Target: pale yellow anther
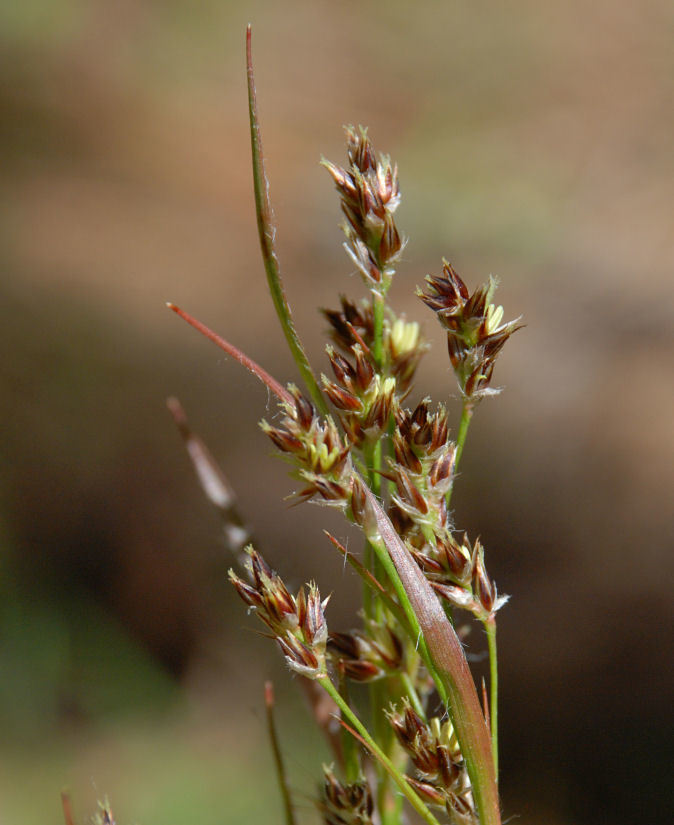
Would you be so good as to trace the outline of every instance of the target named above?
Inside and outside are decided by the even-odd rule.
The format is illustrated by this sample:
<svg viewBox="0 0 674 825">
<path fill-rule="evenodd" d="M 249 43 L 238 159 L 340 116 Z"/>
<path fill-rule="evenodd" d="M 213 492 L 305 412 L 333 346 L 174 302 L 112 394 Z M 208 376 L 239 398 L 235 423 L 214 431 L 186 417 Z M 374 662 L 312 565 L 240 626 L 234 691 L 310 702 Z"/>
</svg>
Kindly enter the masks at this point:
<svg viewBox="0 0 674 825">
<path fill-rule="evenodd" d="M 496 331 L 504 315 L 504 311 L 502 306 L 495 306 L 494 304 L 490 304 L 487 309 L 486 326 L 487 333 L 491 334 Z"/>
<path fill-rule="evenodd" d="M 383 395 L 387 395 L 391 394 L 395 391 L 396 385 L 396 379 L 393 377 L 388 377 L 383 381 L 382 392 Z"/>
<path fill-rule="evenodd" d="M 394 323 L 391 330 L 391 345 L 393 352 L 399 355 L 409 352 L 415 349 L 418 345 L 420 337 L 420 325 L 415 322 L 407 322 L 401 319 L 397 319 Z"/>
</svg>

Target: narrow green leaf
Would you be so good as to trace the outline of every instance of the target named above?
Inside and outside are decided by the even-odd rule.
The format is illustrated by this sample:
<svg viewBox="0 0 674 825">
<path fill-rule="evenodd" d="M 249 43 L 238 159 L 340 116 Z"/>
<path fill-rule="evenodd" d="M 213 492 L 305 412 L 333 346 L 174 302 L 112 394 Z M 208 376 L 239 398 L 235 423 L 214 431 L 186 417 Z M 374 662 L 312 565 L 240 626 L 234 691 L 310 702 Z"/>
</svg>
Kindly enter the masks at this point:
<svg viewBox="0 0 674 825">
<path fill-rule="evenodd" d="M 281 278 L 279 265 L 275 247 L 275 230 L 269 192 L 269 185 L 265 170 L 256 100 L 256 92 L 252 60 L 251 29 L 250 24 L 247 28 L 246 45 L 248 92 L 254 189 L 258 230 L 261 250 L 271 296 L 282 328 L 292 355 L 315 405 L 323 415 L 327 415 L 328 409 L 296 330 Z"/>
</svg>

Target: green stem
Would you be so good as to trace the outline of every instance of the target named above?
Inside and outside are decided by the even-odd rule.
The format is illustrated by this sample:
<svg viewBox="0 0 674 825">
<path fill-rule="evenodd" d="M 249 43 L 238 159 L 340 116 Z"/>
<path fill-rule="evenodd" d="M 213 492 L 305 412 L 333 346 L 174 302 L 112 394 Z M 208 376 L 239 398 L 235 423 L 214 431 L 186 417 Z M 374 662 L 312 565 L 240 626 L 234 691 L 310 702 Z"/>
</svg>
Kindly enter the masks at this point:
<svg viewBox="0 0 674 825">
<path fill-rule="evenodd" d="M 381 477 L 380 473 L 382 462 L 382 442 L 380 438 L 376 443 L 367 445 L 364 449 L 364 458 L 367 469 L 368 486 L 377 497 L 381 495 Z M 382 566 L 379 560 L 378 554 L 374 553 L 370 543 L 366 538 L 365 559 L 366 565 L 378 580 L 385 583 Z M 375 618 L 379 621 L 383 617 L 382 602 L 376 596 L 372 599 L 372 594 L 368 587 L 367 597 L 365 601 L 365 615 L 369 618 Z"/>
<path fill-rule="evenodd" d="M 490 718 L 492 749 L 496 779 L 498 780 L 498 679 L 497 657 L 496 626 L 495 616 L 492 614 L 484 623 L 487 636 L 489 653 L 490 677 Z"/>
<path fill-rule="evenodd" d="M 464 399 L 461 418 L 456 443 L 456 449 L 454 467 L 454 472 L 456 474 L 464 447 L 468 430 L 472 417 L 474 407 L 474 403 L 468 399 Z M 449 506 L 454 484 L 453 486 L 453 482 L 447 494 L 446 501 L 448 508 Z"/>
<path fill-rule="evenodd" d="M 439 823 L 421 799 L 409 784 L 404 776 L 395 766 L 375 741 L 361 722 L 341 696 L 338 691 L 328 677 L 324 675 L 318 681 L 339 707 L 343 715 L 355 729 L 373 755 L 385 769 L 395 782 L 412 806 L 429 825 L 439 825 Z"/>
<path fill-rule="evenodd" d="M 251 45 L 251 29 L 250 24 L 247 29 L 246 45 L 249 111 L 254 188 L 257 220 L 260 245 L 270 293 L 283 331 L 293 358 L 300 372 L 314 403 L 322 415 L 328 415 L 327 405 L 309 363 L 308 358 L 297 333 L 281 279 L 278 259 L 275 248 L 275 228 L 273 223 L 268 181 L 265 170 L 257 108 Z"/>
<path fill-rule="evenodd" d="M 408 672 L 404 671 L 401 674 L 402 681 L 407 695 L 414 710 L 422 719 L 426 720 L 426 714 L 410 675 Z"/>
<path fill-rule="evenodd" d="M 372 292 L 373 304 L 373 357 L 378 368 L 381 372 L 383 357 L 383 326 L 384 316 L 385 298 L 377 292 Z"/>
<path fill-rule="evenodd" d="M 347 730 L 342 729 L 341 735 L 341 739 L 344 761 L 344 771 L 347 782 L 352 783 L 357 781 L 361 773 L 359 755 L 357 745 L 354 739 Z M 344 701 L 348 706 L 349 700 L 348 685 L 346 677 L 340 673 L 338 690 Z"/>
<path fill-rule="evenodd" d="M 384 710 L 390 704 L 390 695 L 387 680 L 378 680 L 369 685 L 371 722 L 375 738 L 384 752 L 390 757 L 394 741 L 393 731 L 384 714 Z M 380 763 L 377 799 L 382 825 L 397 825 L 396 810 L 398 805 L 391 783 L 391 778 Z M 365 445 L 364 456 L 370 489 L 379 497 L 381 489 L 382 440 L 378 439 L 375 443 Z M 367 588 L 368 603 L 364 605 L 365 615 L 379 622 L 386 621 L 383 601 Z M 378 580 L 386 581 L 383 569 L 377 555 L 373 551 L 370 543 L 366 541 L 366 556 L 370 569 Z M 381 355 L 382 326 L 380 322 L 378 331 L 375 323 L 374 342 L 375 351 L 379 342 L 379 363 Z M 383 309 L 383 302 L 375 302 L 375 306 L 380 305 Z M 380 320 L 384 318 L 382 312 Z"/>
<path fill-rule="evenodd" d="M 384 541 L 378 536 L 372 536 L 370 542 L 382 566 L 388 575 L 408 622 L 411 633 L 411 640 L 421 656 L 436 686 L 438 693 L 443 704 L 447 705 L 448 695 L 444 683 L 437 671 L 427 647 L 417 616 L 396 568 L 386 548 Z"/>
</svg>

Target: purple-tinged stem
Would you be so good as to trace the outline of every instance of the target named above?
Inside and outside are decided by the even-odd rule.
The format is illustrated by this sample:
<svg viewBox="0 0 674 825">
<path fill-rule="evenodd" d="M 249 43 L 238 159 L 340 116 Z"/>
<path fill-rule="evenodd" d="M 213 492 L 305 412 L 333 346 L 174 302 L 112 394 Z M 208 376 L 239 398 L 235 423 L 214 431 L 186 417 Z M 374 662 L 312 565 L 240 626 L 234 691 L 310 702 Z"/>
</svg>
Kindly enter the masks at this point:
<svg viewBox="0 0 674 825">
<path fill-rule="evenodd" d="M 225 339 L 218 335 L 205 325 L 171 302 L 167 302 L 168 307 L 207 338 L 236 360 L 264 383 L 281 401 L 291 404 L 293 400 L 289 392 L 268 373 L 251 358 Z"/>
<path fill-rule="evenodd" d="M 286 825 L 295 825 L 296 821 L 285 769 L 275 724 L 274 713 L 274 707 L 275 701 L 272 681 L 266 681 L 265 686 L 265 701 L 268 733 L 272 749 L 278 782 L 282 798 Z"/>
<path fill-rule="evenodd" d="M 61 795 L 62 808 L 64 816 L 65 825 L 75 825 L 75 820 L 72 808 L 72 802 L 69 792 L 63 791 Z"/>
</svg>

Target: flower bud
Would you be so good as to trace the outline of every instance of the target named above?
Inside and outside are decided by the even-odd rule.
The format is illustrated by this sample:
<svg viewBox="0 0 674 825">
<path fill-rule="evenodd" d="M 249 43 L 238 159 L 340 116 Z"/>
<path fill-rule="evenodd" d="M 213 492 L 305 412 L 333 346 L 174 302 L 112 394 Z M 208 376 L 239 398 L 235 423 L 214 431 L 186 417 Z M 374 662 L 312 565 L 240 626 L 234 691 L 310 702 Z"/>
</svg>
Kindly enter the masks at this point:
<svg viewBox="0 0 674 825">
<path fill-rule="evenodd" d="M 348 784 L 340 782 L 329 767 L 324 766 L 324 781 L 322 806 L 325 825 L 372 825 L 374 809 L 374 801 L 368 782 L 364 779 Z"/>
<path fill-rule="evenodd" d="M 378 528 L 376 516 L 370 504 L 365 490 L 363 481 L 357 474 L 352 477 L 350 505 L 354 522 L 360 526 L 367 538 L 371 540 L 378 536 Z"/>
</svg>

